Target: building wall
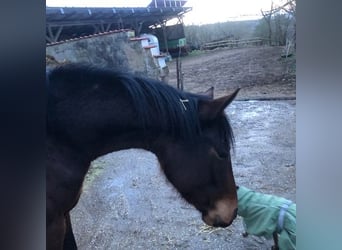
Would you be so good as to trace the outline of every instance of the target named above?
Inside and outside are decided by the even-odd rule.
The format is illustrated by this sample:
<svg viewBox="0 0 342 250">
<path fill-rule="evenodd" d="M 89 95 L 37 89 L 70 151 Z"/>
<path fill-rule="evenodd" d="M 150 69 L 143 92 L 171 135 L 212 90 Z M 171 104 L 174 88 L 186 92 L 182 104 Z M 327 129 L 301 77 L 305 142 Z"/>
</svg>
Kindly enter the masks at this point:
<svg viewBox="0 0 342 250">
<path fill-rule="evenodd" d="M 55 58 L 59 62 L 77 62 L 95 64 L 93 65 L 108 67 L 115 69 L 121 70 L 156 79 L 160 79 L 160 69 L 157 61 L 152 55 L 150 50 L 142 47 L 140 41 L 130 41 L 130 38 L 135 34 L 131 31 L 127 31 L 123 32 L 116 32 L 98 35 L 66 41 L 61 43 L 47 45 L 46 50 L 46 54 Z"/>
</svg>

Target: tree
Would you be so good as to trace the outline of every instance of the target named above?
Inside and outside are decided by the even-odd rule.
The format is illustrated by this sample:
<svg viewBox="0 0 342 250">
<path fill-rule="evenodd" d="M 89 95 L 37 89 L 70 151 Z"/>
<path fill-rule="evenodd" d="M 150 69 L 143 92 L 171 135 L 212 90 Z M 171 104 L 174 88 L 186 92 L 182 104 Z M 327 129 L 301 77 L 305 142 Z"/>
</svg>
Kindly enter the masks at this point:
<svg viewBox="0 0 342 250">
<path fill-rule="evenodd" d="M 256 27 L 255 34 L 262 37 L 267 37 L 270 45 L 284 45 L 293 44 L 295 48 L 296 33 L 295 35 L 296 23 L 295 17 L 296 11 L 296 0 L 287 0 L 284 4 L 278 7 L 274 6 L 273 1 L 271 4 L 271 9 L 267 11 L 261 10 L 263 17 L 258 26 Z"/>
<path fill-rule="evenodd" d="M 264 12 L 262 9 L 261 12 L 266 23 L 268 28 L 268 39 L 269 45 L 272 45 L 272 35 L 271 20 L 274 9 L 273 8 L 273 0 L 271 3 L 271 10 L 267 12 Z"/>
<path fill-rule="evenodd" d="M 251 20 L 249 21 L 231 21 L 219 23 L 202 25 L 195 25 L 185 26 L 185 33 L 188 44 L 194 49 L 200 48 L 200 46 L 206 43 L 226 39 L 231 39 L 229 40 L 250 38 L 253 36 L 254 30 L 258 22 L 259 21 Z"/>
</svg>

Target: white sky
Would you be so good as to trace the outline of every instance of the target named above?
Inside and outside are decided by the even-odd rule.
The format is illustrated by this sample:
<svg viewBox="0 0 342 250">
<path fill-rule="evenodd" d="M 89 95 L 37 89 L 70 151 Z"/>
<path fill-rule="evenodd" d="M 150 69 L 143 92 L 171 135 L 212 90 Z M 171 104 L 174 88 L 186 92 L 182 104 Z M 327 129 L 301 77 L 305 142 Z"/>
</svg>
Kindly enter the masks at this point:
<svg viewBox="0 0 342 250">
<path fill-rule="evenodd" d="M 193 7 L 192 11 L 185 14 L 184 19 L 184 24 L 200 24 L 220 22 L 261 18 L 261 9 L 265 10 L 269 10 L 271 5 L 272 0 L 189 0 L 185 6 Z M 46 0 L 46 5 L 50 7 L 146 7 L 152 0 Z M 273 0 L 275 5 L 279 5 L 285 0 Z"/>
</svg>

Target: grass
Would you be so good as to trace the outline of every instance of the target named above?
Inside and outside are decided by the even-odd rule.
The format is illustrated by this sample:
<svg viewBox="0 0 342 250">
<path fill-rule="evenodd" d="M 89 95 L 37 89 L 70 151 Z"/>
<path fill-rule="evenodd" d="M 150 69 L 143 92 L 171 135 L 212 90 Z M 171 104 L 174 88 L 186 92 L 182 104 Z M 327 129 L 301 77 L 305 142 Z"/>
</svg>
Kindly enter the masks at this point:
<svg viewBox="0 0 342 250">
<path fill-rule="evenodd" d="M 187 57 L 191 56 L 189 57 L 197 56 L 201 55 L 205 53 L 205 51 L 201 50 L 192 50 L 188 55 Z"/>
</svg>

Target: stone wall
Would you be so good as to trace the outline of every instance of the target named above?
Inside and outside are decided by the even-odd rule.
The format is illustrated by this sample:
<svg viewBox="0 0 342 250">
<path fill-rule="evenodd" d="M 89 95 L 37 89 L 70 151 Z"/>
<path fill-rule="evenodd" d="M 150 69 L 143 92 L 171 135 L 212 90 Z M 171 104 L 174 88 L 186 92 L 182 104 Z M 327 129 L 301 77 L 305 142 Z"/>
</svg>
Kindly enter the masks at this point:
<svg viewBox="0 0 342 250">
<path fill-rule="evenodd" d="M 46 50 L 46 54 L 55 58 L 59 62 L 77 62 L 93 64 L 99 66 L 103 66 L 134 73 L 140 75 L 156 79 L 160 79 L 160 69 L 158 65 L 158 61 L 153 57 L 150 50 L 143 48 L 140 41 L 131 41 L 130 38 L 134 37 L 134 32 L 130 31 L 125 31 L 123 32 L 113 32 L 65 41 L 60 43 L 47 45 Z"/>
</svg>

